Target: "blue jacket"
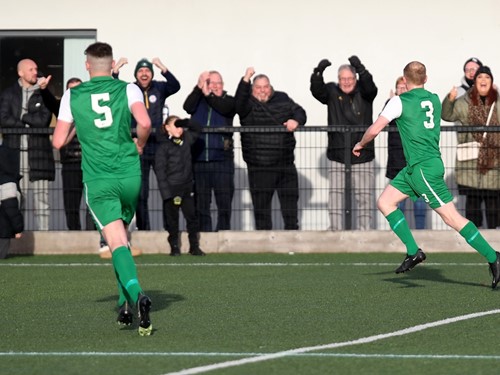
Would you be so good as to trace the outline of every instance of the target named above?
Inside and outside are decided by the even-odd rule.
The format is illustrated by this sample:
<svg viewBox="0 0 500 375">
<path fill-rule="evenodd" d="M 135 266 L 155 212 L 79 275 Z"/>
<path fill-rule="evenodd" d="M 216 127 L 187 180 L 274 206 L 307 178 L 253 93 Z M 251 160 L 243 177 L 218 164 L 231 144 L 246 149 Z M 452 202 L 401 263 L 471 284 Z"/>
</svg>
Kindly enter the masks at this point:
<svg viewBox="0 0 500 375">
<path fill-rule="evenodd" d="M 235 113 L 235 101 L 233 97 L 229 95 L 224 91 L 220 97 L 212 94 L 205 96 L 199 87 L 197 85 L 186 99 L 183 107 L 186 112 L 190 114 L 192 119 L 199 123 L 204 128 L 211 128 L 232 127 Z M 193 146 L 193 161 L 198 162 L 222 161 L 233 158 L 233 150 L 232 133 L 207 133 L 200 134 L 200 136 Z"/>
<path fill-rule="evenodd" d="M 152 80 L 148 88 L 144 89 L 136 82 L 135 83 L 141 90 L 144 96 L 144 100 L 151 122 L 153 131 L 148 139 L 147 143 L 143 151 L 143 155 L 153 156 L 157 147 L 156 133 L 160 132 L 163 121 L 163 109 L 166 98 L 176 93 L 180 90 L 180 83 L 169 70 L 165 73 L 161 73 L 167 82 Z M 132 115 L 131 127 L 135 130 L 137 125 L 135 120 Z M 113 74 L 114 79 L 118 79 L 118 74 Z"/>
</svg>

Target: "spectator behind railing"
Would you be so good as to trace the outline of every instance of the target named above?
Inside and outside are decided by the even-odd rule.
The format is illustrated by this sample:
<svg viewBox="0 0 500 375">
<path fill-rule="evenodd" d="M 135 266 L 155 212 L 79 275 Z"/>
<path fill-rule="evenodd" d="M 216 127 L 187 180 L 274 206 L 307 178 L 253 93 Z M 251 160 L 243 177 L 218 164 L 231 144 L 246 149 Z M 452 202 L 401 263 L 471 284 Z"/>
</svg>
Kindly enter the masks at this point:
<svg viewBox="0 0 500 375">
<path fill-rule="evenodd" d="M 273 226 L 271 211 L 272 199 L 275 191 L 277 192 L 281 207 L 285 230 L 299 230 L 298 215 L 298 201 L 299 197 L 298 174 L 295 164 L 294 152 L 296 144 L 294 133 L 298 126 L 305 125 L 307 118 L 305 110 L 291 99 L 286 93 L 274 90 L 268 77 L 262 74 L 256 75 L 251 85 L 250 81 L 255 73 L 254 67 L 249 67 L 240 81 L 235 95 L 236 109 L 242 126 L 257 126 L 270 125 L 276 127 L 286 128 L 287 132 L 267 133 L 258 132 L 254 133 L 242 133 L 241 137 L 243 158 L 247 164 L 249 184 L 254 210 L 255 226 L 257 230 L 271 230 Z"/>
<path fill-rule="evenodd" d="M 500 132 L 458 132 L 458 145 L 473 142 L 478 142 L 478 154 L 463 158 L 458 155 L 456 162 L 455 175 L 459 191 L 466 196 L 465 211 L 465 216 L 477 226 L 493 229 L 500 226 L 500 220 L 498 212 L 500 205 Z M 477 69 L 474 77 L 473 86 L 463 95 L 457 98 L 459 92 L 455 86 L 443 101 L 443 107 L 442 118 L 447 121 L 459 121 L 462 125 L 475 126 L 482 126 L 487 125 L 496 126 L 500 125 L 500 98 L 497 91 L 493 85 L 493 76 L 488 66 L 482 66 Z M 483 224 L 483 217 L 482 206 L 484 202 L 487 223 Z"/>
<path fill-rule="evenodd" d="M 229 230 L 231 221 L 232 201 L 234 193 L 234 161 L 233 138 L 232 133 L 204 133 L 196 141 L 193 147 L 196 210 L 199 218 L 200 232 L 210 232 L 214 230 L 210 210 L 212 195 L 213 191 L 217 208 L 217 222 L 215 230 Z M 221 75 L 216 71 L 200 73 L 197 84 L 184 102 L 183 109 L 204 128 L 232 127 L 235 113 L 235 99 L 224 90 L 224 83 Z"/>
<path fill-rule="evenodd" d="M 23 196 L 27 197 L 28 190 L 32 190 L 35 209 L 34 214 L 38 230 L 49 230 L 50 207 L 49 202 L 49 181 L 55 181 L 55 166 L 52 148 L 48 134 L 3 134 L 3 144 L 13 149 L 20 151 L 20 173 L 23 177 L 21 181 L 21 189 Z M 18 62 L 17 69 L 19 80 L 15 84 L 2 92 L 0 100 L 0 126 L 7 128 L 49 128 L 52 114 L 45 106 L 39 90 L 38 79 L 38 66 L 32 59 L 24 59 Z M 24 201 L 21 206 L 25 207 Z"/>
<path fill-rule="evenodd" d="M 8 254 L 10 246 L 11 238 L 21 238 L 24 227 L 24 219 L 20 207 L 20 198 L 19 181 L 21 177 L 19 174 L 19 152 L 0 144 L 0 259 L 6 258 Z"/>
<path fill-rule="evenodd" d="M 138 61 L 134 70 L 135 83 L 140 89 L 144 97 L 144 102 L 151 120 L 153 132 L 149 138 L 143 153 L 140 157 L 142 174 L 141 189 L 136 214 L 136 221 L 137 229 L 142 230 L 151 230 L 148 204 L 149 194 L 149 184 L 150 172 L 154 167 L 155 153 L 158 144 L 156 140 L 156 131 L 160 132 L 163 122 L 163 113 L 166 99 L 180 90 L 180 84 L 171 72 L 158 57 L 154 57 L 151 62 L 145 58 Z M 129 62 L 126 58 L 120 58 L 113 69 L 113 77 L 118 78 L 120 68 Z M 158 68 L 165 81 L 153 80 L 154 74 L 154 65 Z M 136 129 L 136 123 L 134 118 L 132 118 L 132 128 Z"/>
<path fill-rule="evenodd" d="M 61 148 L 60 152 L 61 172 L 63 191 L 63 199 L 67 228 L 70 230 L 81 230 L 82 228 L 80 217 L 80 207 L 83 194 L 83 188 L 81 164 L 81 146 L 76 135 L 69 144 Z M 40 79 L 39 85 L 41 94 L 46 107 L 57 117 L 59 113 L 60 99 L 57 99 L 47 87 L 53 77 L 49 75 L 48 77 Z M 66 90 L 78 85 L 83 82 L 80 78 L 75 77 L 68 79 L 66 85 Z M 89 212 L 86 209 L 86 230 L 93 230 L 95 227 Z"/>
<path fill-rule="evenodd" d="M 374 143 L 367 144 L 364 153 L 358 159 L 345 149 L 350 149 L 362 138 L 363 132 L 348 134 L 341 132 L 329 132 L 328 137 L 327 157 L 329 161 L 328 173 L 330 186 L 328 207 L 330 220 L 330 230 L 356 229 L 363 230 L 373 229 L 373 217 L 375 178 Z M 310 89 L 313 96 L 323 104 L 327 105 L 328 125 L 368 125 L 372 124 L 373 103 L 378 91 L 372 76 L 356 55 L 349 58 L 350 65 L 341 65 L 338 70 L 338 83 L 332 82 L 325 84 L 323 76 L 324 70 L 332 63 L 324 58 L 314 70 L 310 80 Z M 345 202 L 346 183 L 352 184 L 354 203 L 353 208 L 356 218 L 356 225 L 354 229 L 351 222 L 344 222 Z M 345 178 L 345 163 L 350 165 L 352 180 L 347 182 Z M 346 135 L 350 135 L 350 140 L 346 139 Z"/>
<path fill-rule="evenodd" d="M 171 115 L 166 119 L 161 131 L 157 136 L 159 144 L 155 156 L 155 172 L 163 202 L 163 210 L 166 229 L 169 233 L 168 240 L 170 247 L 170 256 L 177 256 L 181 255 L 179 243 L 179 210 L 181 210 L 187 223 L 188 240 L 190 245 L 189 254 L 196 256 L 202 256 L 206 254 L 199 248 L 199 222 L 196 213 L 192 164 L 192 153 L 191 149 L 200 132 L 200 126 L 193 120 L 181 119 L 177 116 Z"/>
</svg>

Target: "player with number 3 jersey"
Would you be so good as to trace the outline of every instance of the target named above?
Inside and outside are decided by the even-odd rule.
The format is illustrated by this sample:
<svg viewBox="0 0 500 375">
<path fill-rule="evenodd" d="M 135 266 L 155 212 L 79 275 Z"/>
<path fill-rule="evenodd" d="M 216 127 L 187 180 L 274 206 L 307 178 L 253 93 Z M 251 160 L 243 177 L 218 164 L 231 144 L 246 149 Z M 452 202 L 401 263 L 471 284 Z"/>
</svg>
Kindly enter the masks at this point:
<svg viewBox="0 0 500 375">
<path fill-rule="evenodd" d="M 446 224 L 454 229 L 477 251 L 486 258 L 493 276 L 491 286 L 495 289 L 500 279 L 500 254 L 493 249 L 480 233 L 477 227 L 458 212 L 453 202 L 453 198 L 444 181 L 444 166 L 439 148 L 441 109 L 441 103 L 438 96 L 424 89 L 427 78 L 425 65 L 417 61 L 412 61 L 404 69 L 404 78 L 408 91 L 391 99 L 375 122 L 367 129 L 360 142 L 355 145 L 352 151 L 355 156 L 359 156 L 365 146 L 374 139 L 395 118 L 400 134 L 407 164 L 383 191 L 377 202 L 378 208 L 386 218 L 395 233 L 406 246 L 407 255 L 401 265 L 396 270 L 396 274 L 408 271 L 426 259 L 426 255 L 417 245 L 402 211 L 398 209 L 398 204 L 409 197 L 414 200 L 421 196 L 440 216 Z"/>
</svg>

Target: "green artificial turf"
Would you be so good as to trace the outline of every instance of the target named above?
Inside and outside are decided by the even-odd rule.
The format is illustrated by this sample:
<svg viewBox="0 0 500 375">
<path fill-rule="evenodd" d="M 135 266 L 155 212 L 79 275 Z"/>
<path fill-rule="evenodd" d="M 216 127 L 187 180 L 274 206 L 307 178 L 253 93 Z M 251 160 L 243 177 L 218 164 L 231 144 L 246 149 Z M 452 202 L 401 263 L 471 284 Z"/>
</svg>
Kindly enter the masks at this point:
<svg viewBox="0 0 500 375">
<path fill-rule="evenodd" d="M 196 367 L 238 361 L 210 371 L 184 373 L 238 374 L 498 374 L 500 370 L 500 350 L 498 328 L 500 320 L 500 291 L 491 291 L 487 264 L 478 254 L 466 254 L 428 254 L 427 262 L 407 274 L 397 275 L 392 272 L 403 259 L 404 254 L 220 254 L 203 257 L 147 255 L 136 258 L 140 282 L 153 301 L 152 319 L 154 330 L 151 337 L 139 337 L 135 321 L 133 327 L 121 327 L 116 324 L 116 283 L 110 261 L 102 260 L 95 256 L 41 256 L 8 258 L 0 263 L 0 317 L 0 374 L 166 374 Z M 412 327 L 484 311 L 493 313 L 398 335 L 393 333 Z M 281 352 L 293 349 L 299 351 L 287 354 Z"/>
</svg>

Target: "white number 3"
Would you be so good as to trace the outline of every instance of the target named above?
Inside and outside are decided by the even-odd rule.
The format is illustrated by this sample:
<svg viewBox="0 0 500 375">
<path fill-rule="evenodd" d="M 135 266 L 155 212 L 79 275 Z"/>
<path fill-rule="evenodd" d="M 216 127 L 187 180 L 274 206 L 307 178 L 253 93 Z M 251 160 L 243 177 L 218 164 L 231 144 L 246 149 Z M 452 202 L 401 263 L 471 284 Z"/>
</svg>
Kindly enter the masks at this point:
<svg viewBox="0 0 500 375">
<path fill-rule="evenodd" d="M 421 106 L 423 109 L 427 109 L 426 114 L 426 115 L 429 120 L 430 121 L 424 121 L 423 123 L 425 128 L 430 129 L 434 128 L 434 116 L 433 114 L 434 110 L 433 105 L 431 101 L 426 100 L 421 102 Z"/>
<path fill-rule="evenodd" d="M 111 126 L 113 122 L 113 118 L 111 110 L 109 106 L 104 106 L 100 105 L 100 101 L 109 101 L 110 99 L 109 93 L 104 93 L 100 94 L 91 94 L 91 103 L 93 111 L 99 114 L 103 114 L 105 119 L 95 119 L 94 122 L 95 126 L 99 128 L 103 128 Z"/>
</svg>

